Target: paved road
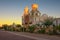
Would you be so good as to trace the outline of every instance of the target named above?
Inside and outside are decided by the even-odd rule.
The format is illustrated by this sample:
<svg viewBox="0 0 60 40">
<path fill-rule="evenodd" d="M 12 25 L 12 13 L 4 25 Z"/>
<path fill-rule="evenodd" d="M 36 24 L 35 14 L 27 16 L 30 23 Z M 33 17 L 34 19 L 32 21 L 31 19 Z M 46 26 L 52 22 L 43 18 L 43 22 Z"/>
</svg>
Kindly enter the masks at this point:
<svg viewBox="0 0 60 40">
<path fill-rule="evenodd" d="M 35 40 L 33 39 L 32 39 L 25 37 L 13 34 L 9 33 L 5 31 L 1 31 L 0 29 L 0 40 Z"/>
<path fill-rule="evenodd" d="M 51 35 L 52 36 L 48 35 L 38 34 L 31 33 L 21 32 L 15 32 L 5 31 L 1 31 L 0 29 L 0 40 L 60 40 L 60 37 Z"/>
<path fill-rule="evenodd" d="M 59 36 L 55 35 L 51 35 L 41 34 L 37 34 L 24 32 L 9 32 L 8 30 L 8 33 L 11 33 L 17 35 L 24 36 L 25 37 L 34 39 L 39 40 L 60 40 L 60 36 L 59 38 L 60 34 Z"/>
</svg>

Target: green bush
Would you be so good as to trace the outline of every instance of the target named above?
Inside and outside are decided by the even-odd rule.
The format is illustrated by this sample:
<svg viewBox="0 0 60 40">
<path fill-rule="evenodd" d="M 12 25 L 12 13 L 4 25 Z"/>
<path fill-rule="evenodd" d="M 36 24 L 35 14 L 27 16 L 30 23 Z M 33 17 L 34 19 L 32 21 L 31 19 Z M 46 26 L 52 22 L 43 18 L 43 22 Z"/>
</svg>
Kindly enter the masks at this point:
<svg viewBox="0 0 60 40">
<path fill-rule="evenodd" d="M 51 35 L 53 35 L 53 31 L 49 30 L 48 34 Z"/>
<path fill-rule="evenodd" d="M 0 27 L 0 29 L 3 29 L 3 27 Z"/>
<path fill-rule="evenodd" d="M 45 29 L 41 29 L 41 33 L 45 34 L 43 33 L 45 33 Z"/>
<path fill-rule="evenodd" d="M 45 33 L 45 29 L 40 29 L 42 30 L 38 30 L 38 33 L 43 33 L 44 34 Z"/>
<path fill-rule="evenodd" d="M 23 27 L 22 28 L 21 26 L 20 31 L 23 32 Z"/>
<path fill-rule="evenodd" d="M 20 27 L 20 31 L 22 32 L 26 32 L 26 28 L 22 27 Z"/>
<path fill-rule="evenodd" d="M 8 24 L 7 26 L 6 24 L 2 26 L 4 30 L 8 30 Z"/>
<path fill-rule="evenodd" d="M 39 33 L 41 33 L 41 30 L 36 31 Z"/>
<path fill-rule="evenodd" d="M 15 29 L 17 28 L 12 27 L 11 30 L 13 31 L 17 31 Z"/>
<path fill-rule="evenodd" d="M 56 30 L 55 30 L 53 30 L 53 34 L 55 34 L 56 36 L 57 32 Z"/>
<path fill-rule="evenodd" d="M 58 27 L 59 33 L 60 31 L 60 24 Z"/>
<path fill-rule="evenodd" d="M 53 34 L 55 34 L 56 36 L 57 32 L 58 26 L 54 26 L 53 29 Z"/>
<path fill-rule="evenodd" d="M 29 32 L 33 33 L 35 29 L 35 26 L 33 25 L 31 26 L 29 26 L 28 30 L 29 28 Z"/>
</svg>

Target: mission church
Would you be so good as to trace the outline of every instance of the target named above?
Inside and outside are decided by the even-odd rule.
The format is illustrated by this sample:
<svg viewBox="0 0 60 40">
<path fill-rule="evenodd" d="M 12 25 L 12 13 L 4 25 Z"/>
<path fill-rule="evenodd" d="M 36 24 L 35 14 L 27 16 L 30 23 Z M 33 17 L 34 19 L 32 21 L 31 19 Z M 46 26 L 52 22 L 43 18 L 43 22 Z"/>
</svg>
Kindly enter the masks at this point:
<svg viewBox="0 0 60 40">
<path fill-rule="evenodd" d="M 22 18 L 22 24 L 25 28 L 26 27 L 37 24 L 42 24 L 44 21 L 45 20 L 48 18 L 48 15 L 44 14 L 41 16 L 41 13 L 38 9 L 38 4 L 32 4 L 31 9 L 31 10 L 30 12 L 28 7 L 25 7 L 24 12 Z"/>
</svg>

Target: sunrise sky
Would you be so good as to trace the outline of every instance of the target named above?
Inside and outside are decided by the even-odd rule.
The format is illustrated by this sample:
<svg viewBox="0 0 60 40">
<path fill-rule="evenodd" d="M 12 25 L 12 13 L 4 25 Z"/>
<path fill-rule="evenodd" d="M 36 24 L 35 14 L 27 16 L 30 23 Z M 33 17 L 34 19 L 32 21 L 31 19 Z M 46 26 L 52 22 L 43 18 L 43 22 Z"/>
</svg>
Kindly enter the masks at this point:
<svg viewBox="0 0 60 40">
<path fill-rule="evenodd" d="M 0 25 L 5 24 L 12 24 L 14 22 L 17 24 L 21 24 L 22 22 L 21 16 L 22 16 L 24 8 L 26 7 L 24 6 L 28 6 L 31 11 L 31 5 L 35 3 L 37 3 L 39 6 L 38 10 L 39 9 L 41 13 L 42 14 L 46 14 L 50 16 L 56 17 L 60 17 L 60 0 L 0 0 Z"/>
</svg>

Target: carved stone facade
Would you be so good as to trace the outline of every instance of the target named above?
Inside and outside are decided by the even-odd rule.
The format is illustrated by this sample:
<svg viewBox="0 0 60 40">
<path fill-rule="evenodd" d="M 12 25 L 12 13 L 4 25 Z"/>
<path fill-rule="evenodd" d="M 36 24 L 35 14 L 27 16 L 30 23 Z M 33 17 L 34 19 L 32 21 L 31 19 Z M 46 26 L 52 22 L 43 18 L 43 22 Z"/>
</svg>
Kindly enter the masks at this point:
<svg viewBox="0 0 60 40">
<path fill-rule="evenodd" d="M 43 18 L 41 15 L 40 11 L 38 9 L 38 5 L 36 4 L 32 4 L 31 9 L 31 11 L 29 11 L 28 7 L 25 7 L 23 16 L 22 17 L 22 25 L 25 27 L 37 24 L 43 24 L 41 23 L 45 20 L 43 19 L 47 19 L 49 17 L 45 15 L 47 14 L 43 15 Z"/>
<path fill-rule="evenodd" d="M 24 15 L 22 17 L 22 25 L 24 26 L 28 26 L 38 24 L 40 21 L 40 16 L 41 14 L 39 10 L 38 9 L 38 5 L 36 4 L 32 4 L 32 8 L 30 12 L 29 11 L 28 7 L 24 9 Z M 26 12 L 25 13 L 25 11 L 26 11 Z"/>
</svg>

